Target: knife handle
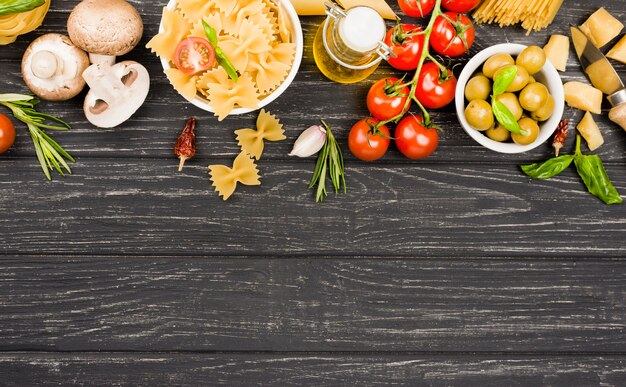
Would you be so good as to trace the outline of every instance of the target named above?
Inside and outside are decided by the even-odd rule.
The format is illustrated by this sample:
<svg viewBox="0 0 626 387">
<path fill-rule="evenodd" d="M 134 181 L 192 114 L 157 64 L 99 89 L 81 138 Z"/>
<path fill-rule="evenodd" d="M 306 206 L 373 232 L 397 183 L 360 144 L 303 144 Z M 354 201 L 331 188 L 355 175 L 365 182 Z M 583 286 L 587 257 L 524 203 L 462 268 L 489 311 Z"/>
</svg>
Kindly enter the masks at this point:
<svg viewBox="0 0 626 387">
<path fill-rule="evenodd" d="M 623 103 L 619 105 L 612 108 L 609 112 L 609 116 L 610 120 L 616 123 L 621 126 L 625 131 L 626 129 L 626 103 Z"/>
</svg>

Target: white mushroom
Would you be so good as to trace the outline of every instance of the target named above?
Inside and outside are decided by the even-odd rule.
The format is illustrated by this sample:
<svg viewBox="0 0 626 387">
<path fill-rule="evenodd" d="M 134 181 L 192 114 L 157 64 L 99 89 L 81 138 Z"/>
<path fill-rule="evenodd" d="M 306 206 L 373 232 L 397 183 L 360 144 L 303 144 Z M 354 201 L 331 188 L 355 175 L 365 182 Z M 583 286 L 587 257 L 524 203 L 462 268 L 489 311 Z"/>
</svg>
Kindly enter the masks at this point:
<svg viewBox="0 0 626 387">
<path fill-rule="evenodd" d="M 149 75 L 145 67 L 134 61 L 124 61 L 112 66 L 105 64 L 95 64 L 88 67 L 82 75 L 91 89 L 85 98 L 84 111 L 87 119 L 97 127 L 107 128 L 116 127 L 128 119 L 136 112 L 146 99 L 149 89 Z"/>
<path fill-rule="evenodd" d="M 25 51 L 22 62 L 22 72 L 25 83 L 33 93 L 44 100 L 57 101 L 63 101 L 72 98 L 81 92 L 85 85 L 85 82 L 81 75 L 89 65 L 89 59 L 86 53 L 72 44 L 68 37 L 58 34 L 46 34 L 33 41 Z"/>
<path fill-rule="evenodd" d="M 123 0 L 83 0 L 73 10 L 68 19 L 67 26 L 69 36 L 74 44 L 89 53 L 92 63 L 107 63 L 111 66 L 115 61 L 115 57 L 129 53 L 139 42 L 143 33 L 143 24 L 140 15 L 132 5 Z"/>
</svg>

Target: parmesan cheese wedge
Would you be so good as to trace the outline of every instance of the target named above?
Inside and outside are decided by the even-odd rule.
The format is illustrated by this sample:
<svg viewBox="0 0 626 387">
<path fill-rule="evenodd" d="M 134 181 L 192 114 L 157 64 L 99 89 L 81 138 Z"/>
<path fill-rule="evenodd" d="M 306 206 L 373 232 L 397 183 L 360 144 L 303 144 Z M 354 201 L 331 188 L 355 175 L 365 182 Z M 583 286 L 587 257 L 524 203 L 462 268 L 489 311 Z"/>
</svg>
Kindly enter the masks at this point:
<svg viewBox="0 0 626 387">
<path fill-rule="evenodd" d="M 611 50 L 607 53 L 607 57 L 618 61 L 626 64 L 626 35 L 619 40 Z"/>
<path fill-rule="evenodd" d="M 339 0 L 340 5 L 345 9 L 348 9 L 357 6 L 367 6 L 375 10 L 384 18 L 394 20 L 396 19 L 396 15 L 386 2 L 383 0 Z M 325 15 L 326 8 L 324 4 L 326 0 L 290 0 L 298 15 Z"/>
<path fill-rule="evenodd" d="M 603 46 L 614 38 L 620 33 L 624 26 L 623 24 L 602 7 L 601 7 L 588 18 L 580 27 L 580 28 L 594 45 L 599 48 Z"/>
<path fill-rule="evenodd" d="M 578 131 L 586 141 L 588 146 L 591 151 L 593 151 L 599 147 L 605 142 L 602 135 L 590 112 L 587 111 L 580 122 L 576 127 Z"/>
<path fill-rule="evenodd" d="M 565 71 L 566 69 L 567 60 L 569 55 L 569 37 L 562 35 L 552 35 L 549 40 L 547 44 L 543 48 L 543 49 L 547 58 L 554 66 L 557 70 L 561 71 Z"/>
<path fill-rule="evenodd" d="M 571 81 L 564 84 L 565 101 L 569 106 L 596 114 L 600 114 L 603 95 L 601 91 L 587 84 L 576 81 Z"/>
</svg>

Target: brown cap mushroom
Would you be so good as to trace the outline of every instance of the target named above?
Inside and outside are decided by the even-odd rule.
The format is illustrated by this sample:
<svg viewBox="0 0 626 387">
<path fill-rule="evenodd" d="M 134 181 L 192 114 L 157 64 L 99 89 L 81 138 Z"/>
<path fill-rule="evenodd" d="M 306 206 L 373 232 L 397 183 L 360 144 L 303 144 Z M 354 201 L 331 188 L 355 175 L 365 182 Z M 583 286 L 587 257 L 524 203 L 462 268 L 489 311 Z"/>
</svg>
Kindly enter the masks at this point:
<svg viewBox="0 0 626 387">
<path fill-rule="evenodd" d="M 145 100 L 149 91 L 150 81 L 148 71 L 139 63 L 132 61 L 124 61 L 111 66 L 104 64 L 94 64 L 88 67 L 82 75 L 91 89 L 85 98 L 84 107 L 85 116 L 94 126 L 105 128 L 111 128 L 119 125 L 130 118 L 141 106 Z"/>
<path fill-rule="evenodd" d="M 132 5 L 123 0 L 83 0 L 73 10 L 68 19 L 67 26 L 69 37 L 75 45 L 88 52 L 93 63 L 107 63 L 111 66 L 115 61 L 115 56 L 124 55 L 133 49 L 139 42 L 143 33 L 143 24 L 140 15 Z"/>
<path fill-rule="evenodd" d="M 86 53 L 72 44 L 68 37 L 58 34 L 45 34 L 34 40 L 25 51 L 22 62 L 22 72 L 25 83 L 33 93 L 44 100 L 57 101 L 67 100 L 79 94 L 86 84 L 81 75 L 89 65 L 89 59 Z"/>
</svg>

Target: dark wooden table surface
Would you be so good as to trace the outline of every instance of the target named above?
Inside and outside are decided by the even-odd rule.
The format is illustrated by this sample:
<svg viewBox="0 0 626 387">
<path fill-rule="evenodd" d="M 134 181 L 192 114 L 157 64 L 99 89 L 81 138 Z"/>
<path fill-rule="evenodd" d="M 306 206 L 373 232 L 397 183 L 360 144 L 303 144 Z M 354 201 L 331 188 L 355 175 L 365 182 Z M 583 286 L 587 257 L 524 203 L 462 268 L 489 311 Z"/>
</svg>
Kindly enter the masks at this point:
<svg viewBox="0 0 626 387">
<path fill-rule="evenodd" d="M 587 193 L 573 168 L 550 181 L 532 181 L 520 172 L 517 164 L 544 160 L 552 154 L 548 144 L 521 155 L 500 155 L 480 147 L 462 130 L 451 107 L 434 113 L 434 119 L 444 130 L 437 153 L 424 161 L 408 161 L 393 148 L 381 161 L 371 164 L 356 161 L 348 152 L 345 139 L 352 124 L 367 113 L 363 97 L 374 80 L 395 72 L 383 65 L 370 80 L 350 86 L 330 83 L 317 70 L 311 57 L 311 37 L 321 17 L 301 18 L 307 46 L 296 82 L 268 108 L 284 122 L 288 141 L 269 144 L 259 165 L 263 183 L 260 187 L 240 187 L 233 198 L 225 203 L 214 193 L 206 171 L 209 164 L 230 162 L 238 152 L 232 130 L 253 125 L 257 113 L 229 117 L 222 122 L 185 102 L 169 85 L 156 58 L 143 46 L 156 33 L 163 1 L 133 1 L 145 20 L 145 34 L 140 46 L 126 57 L 143 63 L 152 74 L 152 88 L 146 103 L 132 119 L 117 129 L 95 129 L 82 115 L 82 96 L 66 103 L 44 103 L 42 108 L 71 122 L 73 131 L 53 134 L 77 159 L 72 176 L 46 181 L 36 161 L 31 141 L 21 125 L 14 149 L 0 157 L 0 384 L 22 386 L 37 384 L 180 384 L 369 385 L 388 384 L 469 385 L 626 385 L 626 207 L 605 205 Z M 315 161 L 286 156 L 298 134 L 321 117 L 333 126 L 345 152 L 348 192 L 317 204 L 307 186 Z M 501 41 L 543 45 L 551 33 L 567 34 L 568 23 L 580 23 L 601 5 L 626 23 L 626 12 L 620 0 L 567 0 L 552 27 L 526 37 L 521 29 L 477 25 L 477 39 L 471 54 Z M 29 42 L 45 32 L 66 32 L 65 22 L 76 1 L 54 1 L 43 27 L 0 49 L 0 92 L 27 92 L 20 75 L 20 59 Z M 598 151 L 617 189 L 626 195 L 626 133 L 607 119 L 605 111 L 596 117 L 606 142 Z M 198 156 L 179 174 L 171 150 L 186 117 L 198 117 Z M 584 79 L 572 52 L 563 81 Z M 577 122 L 582 113 L 566 107 L 564 117 Z M 617 65 L 618 72 L 626 79 L 626 66 Z M 565 150 L 572 151 L 574 136 L 570 136 Z"/>
</svg>

